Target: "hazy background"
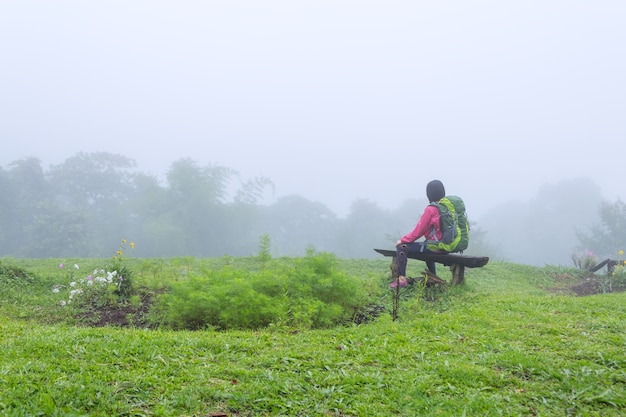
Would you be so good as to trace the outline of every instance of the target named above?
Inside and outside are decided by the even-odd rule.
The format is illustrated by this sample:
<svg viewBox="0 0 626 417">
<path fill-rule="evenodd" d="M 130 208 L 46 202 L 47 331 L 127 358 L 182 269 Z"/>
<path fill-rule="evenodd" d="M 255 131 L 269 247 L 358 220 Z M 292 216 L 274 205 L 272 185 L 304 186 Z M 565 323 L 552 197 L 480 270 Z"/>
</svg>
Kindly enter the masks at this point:
<svg viewBox="0 0 626 417">
<path fill-rule="evenodd" d="M 480 220 L 492 208 L 514 199 L 530 203 L 544 185 L 577 178 L 591 179 L 607 200 L 623 199 L 626 116 L 626 2 L 620 1 L 305 1 L 53 1 L 3 0 L 0 4 L 0 108 L 1 166 L 24 156 L 36 156 L 46 164 L 57 164 L 79 151 L 118 153 L 134 159 L 142 170 L 163 177 L 173 160 L 189 156 L 202 164 L 217 164 L 235 169 L 245 177 L 267 176 L 275 183 L 275 192 L 267 202 L 294 193 L 325 204 L 339 216 L 346 215 L 354 199 L 370 199 L 384 208 L 394 208 L 409 198 L 423 198 L 425 184 L 432 178 L 441 178 L 450 193 L 464 196 L 471 219 Z"/>
</svg>

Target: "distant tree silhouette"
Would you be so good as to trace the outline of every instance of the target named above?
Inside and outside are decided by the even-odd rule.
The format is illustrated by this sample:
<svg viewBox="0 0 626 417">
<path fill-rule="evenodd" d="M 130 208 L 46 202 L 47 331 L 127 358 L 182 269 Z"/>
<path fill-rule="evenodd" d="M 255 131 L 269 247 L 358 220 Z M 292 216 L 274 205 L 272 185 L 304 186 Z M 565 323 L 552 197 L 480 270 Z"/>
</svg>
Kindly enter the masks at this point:
<svg viewBox="0 0 626 417">
<path fill-rule="evenodd" d="M 581 230 L 578 231 L 578 237 L 581 243 L 581 249 L 588 249 L 595 253 L 599 257 L 604 258 L 617 259 L 619 250 L 626 251 L 626 204 L 619 199 L 613 203 L 603 202 L 599 210 L 599 221 L 595 221 L 588 229 L 587 233 Z"/>
</svg>

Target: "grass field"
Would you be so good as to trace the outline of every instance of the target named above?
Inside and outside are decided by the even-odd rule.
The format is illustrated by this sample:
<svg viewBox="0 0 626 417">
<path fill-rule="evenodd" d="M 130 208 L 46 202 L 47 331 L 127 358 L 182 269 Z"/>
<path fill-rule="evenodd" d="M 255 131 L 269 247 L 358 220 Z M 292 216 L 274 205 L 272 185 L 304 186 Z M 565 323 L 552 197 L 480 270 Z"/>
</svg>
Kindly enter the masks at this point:
<svg viewBox="0 0 626 417">
<path fill-rule="evenodd" d="M 398 321 L 390 318 L 391 293 L 386 288 L 389 260 L 338 260 L 338 268 L 371 288 L 368 293 L 387 310 L 366 323 L 313 330 L 276 325 L 254 330 L 174 330 L 134 327 L 92 327 L 78 325 L 50 290 L 59 280 L 58 262 L 81 264 L 81 270 L 95 268 L 102 260 L 28 260 L 4 259 L 2 264 L 22 268 L 28 275 L 0 280 L 0 415 L 13 416 L 464 416 L 626 416 L 626 292 L 575 296 L 571 288 L 586 279 L 566 268 L 541 268 L 498 262 L 466 271 L 466 285 L 431 294 L 412 288 L 402 290 Z M 171 280 L 185 280 L 200 270 L 229 264 L 251 270 L 259 268 L 256 258 L 231 258 L 207 259 L 179 258 L 163 260 L 134 260 L 135 280 L 155 288 Z M 411 261 L 409 274 L 418 275 L 424 264 Z M 440 267 L 440 276 L 449 280 L 449 272 Z"/>
</svg>

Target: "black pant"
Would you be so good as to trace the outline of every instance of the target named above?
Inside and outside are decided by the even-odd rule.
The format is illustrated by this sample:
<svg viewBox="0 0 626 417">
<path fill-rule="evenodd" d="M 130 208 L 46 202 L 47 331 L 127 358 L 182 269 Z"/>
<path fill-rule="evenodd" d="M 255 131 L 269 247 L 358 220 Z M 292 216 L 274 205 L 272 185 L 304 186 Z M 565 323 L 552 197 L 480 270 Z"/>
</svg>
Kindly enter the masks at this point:
<svg viewBox="0 0 626 417">
<path fill-rule="evenodd" d="M 406 276 L 407 255 L 411 254 L 426 253 L 434 253 L 426 248 L 425 242 L 414 242 L 410 243 L 401 243 L 396 246 L 397 252 L 396 261 L 398 272 L 400 276 Z M 432 261 L 426 261 L 426 266 L 430 272 L 436 275 L 436 263 Z"/>
</svg>

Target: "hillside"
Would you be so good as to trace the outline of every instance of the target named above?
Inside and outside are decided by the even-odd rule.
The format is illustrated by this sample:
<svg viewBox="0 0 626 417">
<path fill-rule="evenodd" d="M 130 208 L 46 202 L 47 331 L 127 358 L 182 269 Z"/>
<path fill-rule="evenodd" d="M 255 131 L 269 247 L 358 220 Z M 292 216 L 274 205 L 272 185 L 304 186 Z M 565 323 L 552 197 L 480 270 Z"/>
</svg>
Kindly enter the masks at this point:
<svg viewBox="0 0 626 417">
<path fill-rule="evenodd" d="M 618 292 L 578 296 L 574 289 L 591 281 L 604 283 L 604 275 L 584 276 L 574 269 L 551 267 L 540 268 L 499 262 L 466 272 L 466 286 L 435 291 L 414 286 L 402 291 L 397 321 L 390 319 L 391 294 L 386 287 L 389 265 L 387 260 L 337 259 L 333 266 L 339 274 L 361 282 L 372 304 L 382 306 L 367 322 L 314 329 L 272 324 L 255 330 L 171 330 L 163 328 L 88 326 L 77 321 L 58 302 L 52 288 L 60 281 L 59 263 L 82 265 L 79 271 L 92 269 L 103 260 L 28 260 L 4 259 L 0 285 L 0 414 L 9 416 L 40 415 L 251 416 L 304 415 L 317 416 L 366 416 L 387 415 L 454 416 L 551 415 L 620 416 L 626 407 L 626 293 Z M 135 281 L 163 289 L 170 280 L 183 282 L 204 271 L 244 270 L 278 276 L 291 269 L 294 259 L 278 259 L 264 265 L 256 258 L 132 260 Z M 424 264 L 409 262 L 409 275 L 418 276 Z M 445 280 L 447 271 L 439 273 Z"/>
</svg>

